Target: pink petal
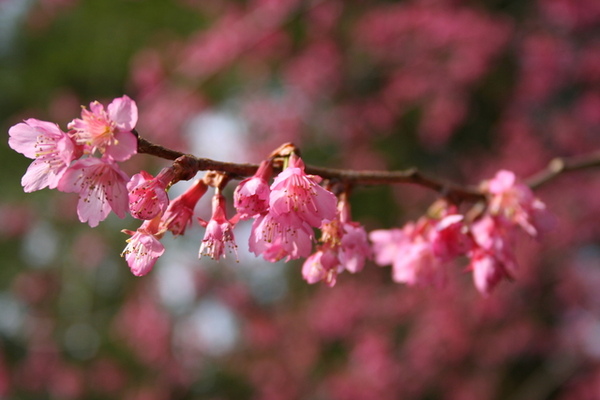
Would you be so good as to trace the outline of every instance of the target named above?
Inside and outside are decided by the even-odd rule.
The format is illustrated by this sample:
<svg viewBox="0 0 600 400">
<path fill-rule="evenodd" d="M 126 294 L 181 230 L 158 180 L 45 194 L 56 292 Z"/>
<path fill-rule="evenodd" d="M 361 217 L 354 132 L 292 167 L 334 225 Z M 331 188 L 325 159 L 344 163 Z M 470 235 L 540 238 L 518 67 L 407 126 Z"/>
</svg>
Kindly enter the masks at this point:
<svg viewBox="0 0 600 400">
<path fill-rule="evenodd" d="M 131 131 L 136 125 L 138 117 L 138 111 L 136 103 L 132 99 L 125 95 L 123 97 L 114 99 L 108 106 L 108 114 L 110 119 L 116 123 L 120 130 L 127 131 Z"/>
</svg>

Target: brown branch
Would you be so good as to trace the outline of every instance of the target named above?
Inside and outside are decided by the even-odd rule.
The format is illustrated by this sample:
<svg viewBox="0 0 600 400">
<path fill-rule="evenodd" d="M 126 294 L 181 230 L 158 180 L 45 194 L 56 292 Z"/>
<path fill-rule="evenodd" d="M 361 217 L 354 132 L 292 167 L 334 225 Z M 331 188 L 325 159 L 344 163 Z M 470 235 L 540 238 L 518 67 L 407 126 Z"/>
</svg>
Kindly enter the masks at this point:
<svg viewBox="0 0 600 400">
<path fill-rule="evenodd" d="M 317 167 L 306 165 L 306 172 L 334 182 L 344 183 L 350 185 L 378 185 L 402 183 L 416 184 L 436 191 L 452 201 L 459 202 L 464 200 L 475 201 L 484 199 L 484 194 L 476 188 L 462 186 L 430 177 L 423 174 L 413 167 L 403 171 L 359 171 Z M 202 158 L 176 151 L 152 143 L 138 135 L 138 153 L 153 155 L 168 160 L 175 160 L 182 156 L 186 156 L 197 164 L 193 167 L 198 171 L 206 171 L 213 170 L 229 174 L 233 178 L 241 179 L 253 175 L 259 167 L 255 164 L 242 164 L 218 161 Z"/>
<path fill-rule="evenodd" d="M 525 181 L 532 189 L 536 189 L 560 175 L 566 172 L 575 171 L 595 167 L 600 167 L 600 152 L 595 152 L 590 154 L 565 158 L 556 158 L 551 161 L 546 168 L 538 172 Z"/>
<path fill-rule="evenodd" d="M 401 171 L 359 171 L 318 167 L 306 165 L 306 173 L 317 175 L 334 183 L 338 182 L 349 185 L 382 185 L 402 183 L 419 185 L 435 191 L 453 202 L 458 203 L 462 201 L 477 201 L 485 199 L 485 194 L 476 187 L 460 185 L 427 176 L 414 168 Z M 138 135 L 138 153 L 150 154 L 164 159 L 173 160 L 185 155 L 196 171 L 217 171 L 228 174 L 232 179 L 242 179 L 253 175 L 259 167 L 255 164 L 242 164 L 226 162 L 222 162 L 204 158 L 199 158 L 166 148 L 152 143 Z M 588 155 L 553 159 L 546 168 L 531 176 L 525 183 L 533 189 L 536 189 L 560 175 L 567 172 L 596 167 L 600 167 L 600 151 Z"/>
</svg>

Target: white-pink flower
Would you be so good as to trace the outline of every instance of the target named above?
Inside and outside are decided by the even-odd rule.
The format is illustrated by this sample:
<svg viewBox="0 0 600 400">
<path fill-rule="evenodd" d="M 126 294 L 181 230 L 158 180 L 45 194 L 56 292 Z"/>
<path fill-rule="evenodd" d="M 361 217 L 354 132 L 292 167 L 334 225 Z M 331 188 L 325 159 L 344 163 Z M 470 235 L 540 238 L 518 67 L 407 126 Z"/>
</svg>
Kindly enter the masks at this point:
<svg viewBox="0 0 600 400">
<path fill-rule="evenodd" d="M 307 175 L 304 170 L 305 168 L 303 161 L 294 154 L 290 154 L 288 167 L 277 176 L 271 186 L 271 191 L 269 203 L 270 211 L 274 216 L 278 216 L 288 214 L 294 214 L 300 221 L 304 221 L 313 227 L 320 227 L 323 220 L 330 220 L 334 218 L 336 214 L 336 210 L 337 200 L 335 195 L 319 185 L 321 178 L 317 176 Z"/>
<path fill-rule="evenodd" d="M 235 190 L 234 195 L 234 206 L 238 212 L 240 220 L 244 220 L 255 217 L 263 213 L 268 211 L 270 191 L 268 180 L 272 173 L 272 168 L 269 160 L 265 160 L 260 165 L 254 176 L 242 180 Z"/>
<path fill-rule="evenodd" d="M 152 220 L 146 220 L 135 232 L 127 230 L 122 231 L 132 236 L 127 240 L 128 244 L 120 255 L 125 258 L 133 274 L 137 276 L 142 276 L 150 272 L 158 259 L 164 253 L 165 249 L 159 239 L 163 233 L 159 230 L 160 222 L 160 217 Z"/>
<path fill-rule="evenodd" d="M 199 250 L 199 257 L 203 256 L 208 256 L 218 261 L 221 256 L 226 257 L 225 250 L 227 249 L 231 252 L 235 253 L 237 259 L 237 247 L 233 232 L 233 224 L 227 219 L 226 215 L 225 198 L 219 193 L 215 193 L 212 202 L 212 216 L 208 223 L 201 223 L 207 228 Z"/>
<path fill-rule="evenodd" d="M 121 219 L 125 217 L 128 208 L 126 183 L 128 179 L 127 175 L 109 158 L 99 158 L 89 157 L 77 161 L 70 166 L 63 175 L 58 185 L 58 190 L 65 192 L 74 192 L 79 194 L 79 200 L 77 208 L 77 212 L 81 222 L 86 222 L 92 227 L 97 226 L 99 222 L 105 219 L 112 209 Z"/>
<path fill-rule="evenodd" d="M 22 123 L 16 124 L 9 129 L 9 146 L 14 150 L 34 160 L 28 168 L 21 182 L 25 192 L 37 191 L 46 187 L 53 189 L 57 187 L 61 178 L 72 161 L 78 157 L 78 149 L 69 135 L 61 130 L 56 124 L 35 119 L 27 119 Z"/>
<path fill-rule="evenodd" d="M 135 174 L 127 184 L 128 193 L 129 209 L 132 216 L 139 219 L 147 220 L 151 219 L 160 214 L 163 214 L 169 205 L 169 200 L 166 189 L 175 175 L 174 169 L 171 167 L 164 169 L 155 177 L 145 171 Z"/>
<path fill-rule="evenodd" d="M 90 103 L 90 109 L 82 108 L 81 119 L 74 119 L 68 126 L 73 132 L 77 143 L 86 147 L 87 152 L 91 154 L 97 151 L 117 161 L 123 161 L 128 159 L 137 152 L 137 138 L 132 132 L 137 122 L 138 112 L 135 101 L 125 95 L 112 101 L 105 110 L 104 106 L 97 101 Z"/>
</svg>

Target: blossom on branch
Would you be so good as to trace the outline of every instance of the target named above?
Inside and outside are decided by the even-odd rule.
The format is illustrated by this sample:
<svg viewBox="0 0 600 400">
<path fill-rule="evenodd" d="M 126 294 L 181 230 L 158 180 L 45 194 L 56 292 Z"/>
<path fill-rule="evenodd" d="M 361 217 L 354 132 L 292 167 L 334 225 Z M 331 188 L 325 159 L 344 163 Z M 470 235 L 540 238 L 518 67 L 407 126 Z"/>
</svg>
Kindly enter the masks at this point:
<svg viewBox="0 0 600 400">
<path fill-rule="evenodd" d="M 59 128 L 56 124 L 31 118 L 13 126 L 9 130 L 9 146 L 14 150 L 34 160 L 23 177 L 21 182 L 25 192 L 37 191 L 46 187 L 53 189 L 57 187 L 61 178 L 72 161 L 78 157 L 77 147 L 70 136 Z"/>
<path fill-rule="evenodd" d="M 470 254 L 471 262 L 469 269 L 473 271 L 473 279 L 478 290 L 483 294 L 489 294 L 502 278 L 512 279 L 518 266 L 514 254 L 515 235 L 516 233 L 513 226 L 503 217 L 499 216 L 495 217 L 487 215 L 471 225 L 471 231 L 475 244 Z"/>
<path fill-rule="evenodd" d="M 92 228 L 107 217 L 112 209 L 120 218 L 124 218 L 128 209 L 126 183 L 128 179 L 127 175 L 120 169 L 118 165 L 109 158 L 104 157 L 100 158 L 89 157 L 78 160 L 69 167 L 62 177 L 58 185 L 58 190 L 65 192 L 74 192 L 79 194 L 79 200 L 77 208 L 77 212 L 81 222 L 87 222 Z"/>
<path fill-rule="evenodd" d="M 205 235 L 202 241 L 199 251 L 199 257 L 203 256 L 208 256 L 215 260 L 219 260 L 221 256 L 226 257 L 225 250 L 235 253 L 237 259 L 237 247 L 233 231 L 234 224 L 226 218 L 225 197 L 218 192 L 213 196 L 212 203 L 212 214 L 211 219 L 207 222 L 200 220 L 200 222 L 206 229 Z"/>
<path fill-rule="evenodd" d="M 289 156 L 287 168 L 276 177 L 270 188 L 268 209 L 259 216 L 253 223 L 249 243 L 250 251 L 257 255 L 262 255 L 267 261 L 276 262 L 286 257 L 287 261 L 309 256 L 314 238 L 313 227 L 318 228 L 325 221 L 334 219 L 336 214 L 336 198 L 334 194 L 319 185 L 321 177 L 306 174 L 304 164 L 300 157 L 293 153 Z"/>
<path fill-rule="evenodd" d="M 96 101 L 90 103 L 90 109 L 82 108 L 81 119 L 75 119 L 69 123 L 68 128 L 72 130 L 77 143 L 84 146 L 87 154 L 92 154 L 97 151 L 117 161 L 125 161 L 137 152 L 137 138 L 132 132 L 137 122 L 138 112 L 136 103 L 126 95 L 111 101 L 106 110 L 102 104 Z"/>
<path fill-rule="evenodd" d="M 258 217 L 253 223 L 249 240 L 249 250 L 258 256 L 262 255 L 265 260 L 272 262 L 277 262 L 285 257 L 287 261 L 309 256 L 311 251 L 314 238 L 314 234 L 312 228 L 305 222 L 294 218 L 290 215 L 275 216 L 269 212 Z"/>
<path fill-rule="evenodd" d="M 288 167 L 277 176 L 271 186 L 271 192 L 269 201 L 270 211 L 274 216 L 279 216 L 290 214 L 307 223 L 313 227 L 320 227 L 323 220 L 327 219 L 331 220 L 335 217 L 337 200 L 334 194 L 319 185 L 321 178 L 317 176 L 307 175 L 304 170 L 305 166 L 302 160 L 296 154 L 292 153 L 289 158 L 289 162 Z"/>
<path fill-rule="evenodd" d="M 467 228 L 463 225 L 464 216 L 456 213 L 453 208 L 444 209 L 439 213 L 443 216 L 439 219 L 424 217 L 415 223 L 409 222 L 402 229 L 376 230 L 371 232 L 369 237 L 373 243 L 373 250 L 375 254 L 375 262 L 381 266 L 392 265 L 392 276 L 394 281 L 411 285 L 426 285 L 441 286 L 445 283 L 446 277 L 445 264 L 468 252 L 472 246 L 472 241 L 467 234 Z"/>
<path fill-rule="evenodd" d="M 183 235 L 187 227 L 191 224 L 195 206 L 198 201 L 206 192 L 208 187 L 202 180 L 198 180 L 181 195 L 170 202 L 168 207 L 162 217 L 161 224 L 165 229 L 171 231 L 174 236 Z"/>
<path fill-rule="evenodd" d="M 367 235 L 363 227 L 358 223 L 351 221 L 349 204 L 346 193 L 342 193 L 338 208 L 338 213 L 334 219 L 324 221 L 321 227 L 322 235 L 320 241 L 322 242 L 317 251 L 306 260 L 302 269 L 302 275 L 307 282 L 312 284 L 322 280 L 330 287 L 335 285 L 338 274 L 346 270 L 352 273 L 358 272 L 363 269 L 366 259 L 371 257 L 371 248 L 368 242 Z"/>
<path fill-rule="evenodd" d="M 272 168 L 269 160 L 264 160 L 260 165 L 256 173 L 252 177 L 242 180 L 235 189 L 234 196 L 234 206 L 238 212 L 240 220 L 244 220 L 255 217 L 267 211 L 269 207 L 269 202 L 270 190 L 268 181 L 272 173 Z"/>
<path fill-rule="evenodd" d="M 122 231 L 132 236 L 127 241 L 128 244 L 121 254 L 126 260 L 133 274 L 137 276 L 142 276 L 151 271 L 157 260 L 164 252 L 165 248 L 159 240 L 165 232 L 160 227 L 160 216 L 153 219 L 144 221 L 140 227 L 136 231 L 124 230 Z"/>
<path fill-rule="evenodd" d="M 145 171 L 135 174 L 127 184 L 129 205 L 129 210 L 132 216 L 138 219 L 148 220 L 153 218 L 160 214 L 163 214 L 169 205 L 169 200 L 166 191 L 167 188 L 175 176 L 174 168 L 165 168 L 155 177 Z"/>
<path fill-rule="evenodd" d="M 514 173 L 506 170 L 502 170 L 496 173 L 494 178 L 483 183 L 483 189 L 489 192 L 491 197 L 488 207 L 489 213 L 493 215 L 500 215 L 513 223 L 518 225 L 523 229 L 531 236 L 537 236 L 541 231 L 545 231 L 549 229 L 553 223 L 552 218 L 548 212 L 544 203 L 535 197 L 532 190 L 524 184 L 518 181 Z"/>
</svg>

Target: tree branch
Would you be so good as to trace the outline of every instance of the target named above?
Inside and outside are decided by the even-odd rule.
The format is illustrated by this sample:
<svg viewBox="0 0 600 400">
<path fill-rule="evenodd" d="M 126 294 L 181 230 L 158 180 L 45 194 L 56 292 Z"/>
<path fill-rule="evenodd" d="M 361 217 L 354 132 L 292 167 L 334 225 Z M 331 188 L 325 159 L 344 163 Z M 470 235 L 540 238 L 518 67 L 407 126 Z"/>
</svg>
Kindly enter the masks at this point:
<svg viewBox="0 0 600 400">
<path fill-rule="evenodd" d="M 428 188 L 437 192 L 451 201 L 457 203 L 464 201 L 477 201 L 485 199 L 485 195 L 479 188 L 472 186 L 465 186 L 427 176 L 414 168 L 401 171 L 360 171 L 318 167 L 306 165 L 306 173 L 317 175 L 334 183 L 338 182 L 349 185 L 381 185 L 401 183 L 408 184 L 414 184 Z M 153 155 L 164 159 L 175 160 L 182 156 L 187 156 L 191 162 L 196 164 L 191 166 L 197 171 L 217 171 L 225 173 L 235 179 L 242 179 L 253 175 L 259 167 L 255 164 L 242 164 L 216 161 L 211 159 L 201 158 L 166 148 L 152 143 L 138 135 L 138 153 Z M 536 189 L 560 175 L 566 172 L 596 167 L 600 167 L 600 151 L 588 155 L 565 158 L 556 158 L 551 161 L 546 168 L 535 174 L 524 182 L 533 189 Z"/>
</svg>

